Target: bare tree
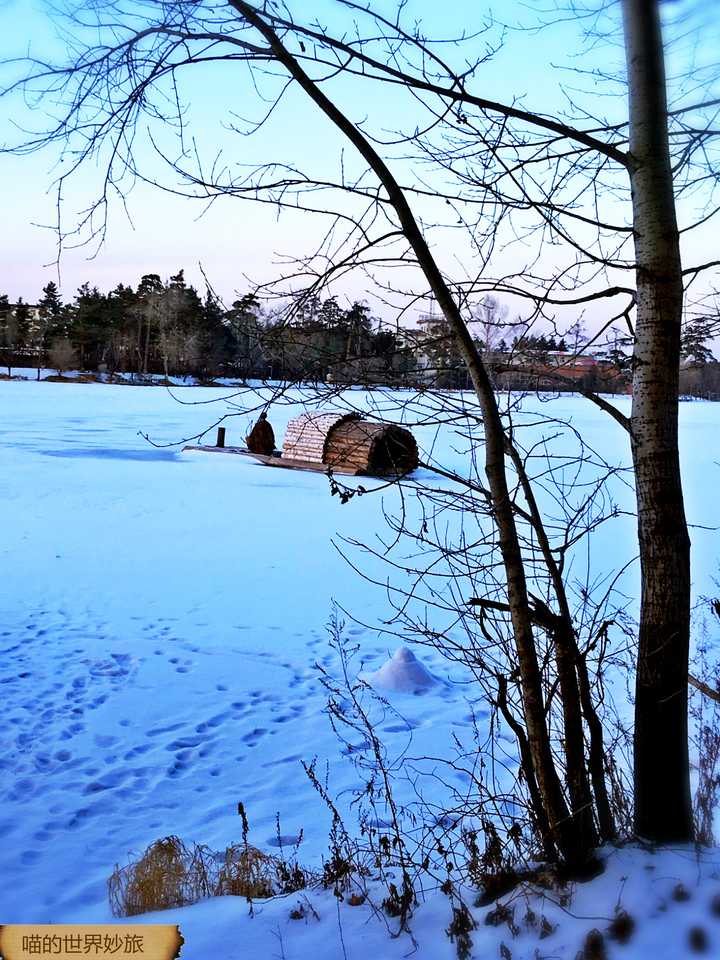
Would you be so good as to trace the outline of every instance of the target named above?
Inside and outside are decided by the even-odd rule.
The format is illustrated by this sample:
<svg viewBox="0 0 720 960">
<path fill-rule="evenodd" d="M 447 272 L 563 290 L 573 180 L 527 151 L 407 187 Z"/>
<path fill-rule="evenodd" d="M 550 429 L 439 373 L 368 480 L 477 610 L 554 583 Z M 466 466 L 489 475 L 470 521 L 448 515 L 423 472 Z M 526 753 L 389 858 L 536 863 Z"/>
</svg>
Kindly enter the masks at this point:
<svg viewBox="0 0 720 960">
<path fill-rule="evenodd" d="M 65 371 L 72 368 L 78 361 L 77 354 L 70 341 L 66 338 L 61 338 L 53 341 L 50 346 L 49 355 L 49 360 L 52 367 L 56 370 L 58 375 L 62 376 Z"/>
<path fill-rule="evenodd" d="M 625 0 L 623 5 L 629 97 L 629 176 L 631 187 L 636 268 L 636 310 L 631 437 L 637 501 L 641 572 L 641 597 L 635 721 L 635 785 L 636 829 L 641 836 L 665 841 L 688 840 L 693 836 L 692 808 L 690 799 L 687 722 L 688 694 L 687 680 L 690 636 L 690 544 L 684 510 L 678 447 L 678 386 L 683 295 L 683 281 L 667 123 L 666 86 L 658 4 L 645 0 Z M 663 797 L 662 812 L 656 798 Z"/>
<path fill-rule="evenodd" d="M 602 739 L 567 598 L 562 567 L 548 534 L 511 424 L 500 412 L 487 367 L 468 326 L 475 301 L 489 293 L 518 297 L 530 306 L 528 321 L 607 302 L 612 308 L 596 339 L 616 322 L 625 322 L 634 339 L 632 415 L 628 418 L 605 398 L 583 391 L 630 436 L 636 487 L 642 586 L 637 678 L 635 757 L 635 831 L 642 837 L 665 842 L 692 838 L 687 745 L 687 690 L 690 588 L 689 549 L 677 454 L 677 385 L 683 288 L 713 264 L 681 265 L 674 196 L 695 186 L 713 136 L 714 76 L 693 77 L 703 96 L 668 110 L 657 0 L 622 0 L 629 110 L 617 121 L 578 108 L 574 121 L 483 97 L 478 79 L 495 50 L 489 40 L 481 56 L 461 57 L 479 38 L 458 42 L 460 67 L 453 66 L 448 43 L 435 44 L 416 23 L 406 24 L 404 3 L 391 18 L 350 0 L 334 5 L 353 27 L 333 29 L 291 9 L 233 1 L 195 4 L 146 2 L 137 16 L 110 2 L 93 7 L 108 43 L 92 42 L 65 67 L 32 62 L 23 89 L 58 103 L 57 124 L 24 142 L 27 151 L 58 142 L 73 156 L 69 175 L 110 146 L 101 193 L 77 226 L 94 239 L 102 238 L 109 195 L 137 177 L 161 183 L 139 155 L 134 133 L 142 115 L 176 126 L 182 147 L 175 156 L 152 143 L 187 186 L 163 185 L 185 195 L 242 197 L 332 218 L 321 245 L 286 274 L 285 283 L 304 286 L 308 297 L 351 270 L 380 271 L 379 282 L 388 296 L 413 296 L 381 271 L 407 269 L 441 310 L 472 380 L 484 436 L 485 487 L 502 560 L 502 601 L 475 598 L 506 619 L 516 653 L 523 724 L 514 723 L 547 852 L 582 861 L 600 837 L 613 835 L 600 763 Z M 238 173 L 216 161 L 209 166 L 183 146 L 185 116 L 176 85 L 189 64 L 239 60 L 265 90 L 269 117 L 284 98 L 298 91 L 322 114 L 365 168 L 334 179 L 303 172 L 285 159 Z M 353 123 L 335 87 L 351 81 L 362 91 L 377 87 L 408 98 L 416 129 L 389 136 L 381 123 Z M 452 280 L 429 243 L 433 224 L 467 232 L 478 268 Z M 553 752 L 537 631 L 551 636 L 563 724 L 562 773 Z M 526 549 L 518 529 L 518 516 L 531 527 L 549 578 L 553 608 L 539 605 L 528 584 Z M 514 273 L 492 276 L 489 269 L 495 249 L 515 235 L 533 236 L 535 254 Z M 396 146 L 413 150 L 436 175 L 430 184 L 409 172 Z M 540 254 L 546 240 L 567 250 L 566 263 L 545 267 Z M 707 223 L 715 211 L 709 185 L 704 209 L 684 230 Z M 607 7 L 571 10 L 572 18 L 598 20 Z M 452 212 L 448 223 L 425 215 L 439 203 Z M 511 489 L 516 481 L 524 507 Z M 630 271 L 637 282 L 621 282 Z"/>
<path fill-rule="evenodd" d="M 4 363 L 7 368 L 9 378 L 12 374 L 13 359 L 19 347 L 20 335 L 18 322 L 7 302 L 7 297 L 3 295 L 0 299 L 0 351 L 2 351 Z"/>
</svg>

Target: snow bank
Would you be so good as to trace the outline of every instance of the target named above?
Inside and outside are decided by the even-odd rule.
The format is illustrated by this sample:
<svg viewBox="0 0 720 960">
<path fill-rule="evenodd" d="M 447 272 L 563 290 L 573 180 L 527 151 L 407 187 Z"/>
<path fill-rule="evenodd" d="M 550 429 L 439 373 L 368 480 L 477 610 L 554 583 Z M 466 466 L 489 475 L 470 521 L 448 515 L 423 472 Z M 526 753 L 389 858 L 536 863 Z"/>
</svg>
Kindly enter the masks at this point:
<svg viewBox="0 0 720 960">
<path fill-rule="evenodd" d="M 589 882 L 558 885 L 548 878 L 519 886 L 496 903 L 475 907 L 477 892 L 467 887 L 461 892 L 476 925 L 470 934 L 473 943 L 470 960 L 540 960 L 576 960 L 592 930 L 601 936 L 603 951 L 586 955 L 614 960 L 683 960 L 720 957 L 720 851 L 685 848 L 659 850 L 609 847 L 600 851 L 605 871 Z M 436 889 L 424 891 L 410 921 L 410 933 L 396 936 L 398 923 L 378 908 L 386 890 L 371 881 L 368 901 L 353 907 L 348 897 L 338 902 L 330 891 L 310 890 L 254 903 L 252 916 L 243 898 L 219 897 L 189 907 L 135 917 L 133 922 L 178 923 L 185 940 L 181 960 L 260 960 L 266 958 L 329 960 L 397 960 L 411 956 L 417 960 L 457 960 L 456 948 L 445 933 L 452 919 L 450 900 Z"/>
</svg>

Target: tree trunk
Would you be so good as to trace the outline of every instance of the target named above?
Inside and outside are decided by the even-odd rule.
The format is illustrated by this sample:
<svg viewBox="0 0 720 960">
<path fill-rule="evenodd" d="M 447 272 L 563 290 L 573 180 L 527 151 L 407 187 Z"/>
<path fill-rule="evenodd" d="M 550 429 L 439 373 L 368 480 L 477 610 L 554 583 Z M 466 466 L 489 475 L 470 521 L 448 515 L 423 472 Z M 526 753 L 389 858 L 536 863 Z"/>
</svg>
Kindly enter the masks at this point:
<svg viewBox="0 0 720 960">
<path fill-rule="evenodd" d="M 553 587 L 560 614 L 555 616 L 547 607 L 547 628 L 553 638 L 563 711 L 564 748 L 566 763 L 566 781 L 574 820 L 584 849 L 589 850 L 596 846 L 598 838 L 593 819 L 593 802 L 585 762 L 585 750 L 582 720 L 584 716 L 590 732 L 590 765 L 601 837 L 605 840 L 614 838 L 615 832 L 607 796 L 602 763 L 602 729 L 593 706 L 587 676 L 583 677 L 582 669 L 585 665 L 577 647 L 573 622 L 562 576 L 552 551 L 530 479 L 521 456 L 514 444 L 508 438 L 506 446 L 522 488 L 532 523 Z"/>
<path fill-rule="evenodd" d="M 507 480 L 505 460 L 505 436 L 492 385 L 479 353 L 458 306 L 429 248 L 404 194 L 388 167 L 369 142 L 344 114 L 326 97 L 255 9 L 243 0 L 228 0 L 238 13 L 264 36 L 273 53 L 305 92 L 358 150 L 381 182 L 396 213 L 403 234 L 413 251 L 444 317 L 453 333 L 459 351 L 467 367 L 482 413 L 485 444 L 485 467 L 505 573 L 509 606 L 520 677 L 520 685 L 528 745 L 538 786 L 554 844 L 564 860 L 577 863 L 586 860 L 589 854 L 586 835 L 577 819 L 570 814 L 555 765 L 546 718 L 540 670 L 531 620 L 524 566 Z"/>
<path fill-rule="evenodd" d="M 150 320 L 150 313 L 149 309 L 146 318 L 146 325 L 144 349 L 142 369 L 143 375 L 147 376 L 148 372 L 151 327 Z"/>
<path fill-rule="evenodd" d="M 637 282 L 637 320 L 633 362 L 632 451 L 635 475 L 642 588 L 635 707 L 635 831 L 641 837 L 658 842 L 690 841 L 694 838 L 689 785 L 687 713 L 690 599 L 689 539 L 684 512 L 678 449 L 678 392 L 683 285 L 668 138 L 664 61 L 657 0 L 623 0 L 623 9 L 629 95 L 631 182 Z"/>
</svg>

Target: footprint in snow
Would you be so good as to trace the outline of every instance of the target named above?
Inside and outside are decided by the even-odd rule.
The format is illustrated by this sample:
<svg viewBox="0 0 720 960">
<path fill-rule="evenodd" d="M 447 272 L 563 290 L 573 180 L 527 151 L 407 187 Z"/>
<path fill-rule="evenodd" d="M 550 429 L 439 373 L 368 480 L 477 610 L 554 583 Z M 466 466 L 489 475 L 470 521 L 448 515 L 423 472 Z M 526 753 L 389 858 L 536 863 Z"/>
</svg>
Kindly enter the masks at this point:
<svg viewBox="0 0 720 960">
<path fill-rule="evenodd" d="M 278 848 L 293 848 L 299 844 L 302 839 L 300 835 L 277 835 L 277 834 L 265 840 L 267 845 Z"/>
<path fill-rule="evenodd" d="M 153 728 L 145 732 L 148 737 L 153 737 L 161 735 L 165 733 L 173 732 L 183 727 L 185 725 L 181 722 L 174 724 Z"/>
<path fill-rule="evenodd" d="M 246 735 L 242 737 L 242 741 L 250 746 L 255 746 L 267 731 L 263 728 L 255 728 Z"/>
</svg>

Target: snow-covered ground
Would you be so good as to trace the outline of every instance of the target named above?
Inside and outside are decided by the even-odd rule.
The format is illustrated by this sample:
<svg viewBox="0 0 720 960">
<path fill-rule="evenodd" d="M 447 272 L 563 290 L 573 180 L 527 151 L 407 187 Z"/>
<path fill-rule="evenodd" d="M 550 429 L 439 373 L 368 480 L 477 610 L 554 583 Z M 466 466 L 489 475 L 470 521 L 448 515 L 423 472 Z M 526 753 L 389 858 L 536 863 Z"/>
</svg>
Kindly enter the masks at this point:
<svg viewBox="0 0 720 960">
<path fill-rule="evenodd" d="M 345 635 L 360 647 L 358 669 L 375 676 L 401 644 L 379 628 L 389 613 L 386 592 L 362 578 L 340 557 L 332 542 L 341 537 L 369 542 L 387 534 L 379 495 L 356 497 L 343 506 L 322 475 L 267 469 L 243 458 L 181 453 L 179 447 L 152 447 L 138 433 L 162 443 L 196 435 L 228 409 L 205 402 L 229 393 L 200 388 L 175 391 L 181 405 L 165 388 L 0 381 L 0 772 L 0 922 L 102 921 L 110 917 L 105 882 L 114 865 L 159 837 L 173 834 L 220 849 L 240 838 L 239 801 L 248 809 L 252 843 L 270 851 L 302 834 L 299 860 L 316 865 L 327 848 L 329 817 L 302 768 L 301 760 L 329 763 L 331 789 L 348 802 L 363 783 L 329 727 L 316 662 L 332 673 L 338 667 L 325 628 L 334 600 L 362 623 L 348 621 Z M 344 930 L 347 956 L 406 956 L 412 945 L 405 937 L 393 941 L 365 908 L 344 906 L 341 926 L 332 895 L 312 894 L 322 922 L 287 920 L 292 901 L 272 902 L 250 921 L 244 902 L 225 898 L 170 913 L 187 938 L 182 957 L 342 957 L 337 931 Z M 584 931 L 612 916 L 617 899 L 637 905 L 652 897 L 659 916 L 634 941 L 646 951 L 622 956 L 679 957 L 690 925 L 708 913 L 720 863 L 701 864 L 686 850 L 659 860 L 634 851 L 612 852 L 608 872 L 595 884 L 596 908 L 581 887 L 554 936 L 539 943 L 541 955 L 573 957 Z M 388 715 L 380 730 L 390 754 L 432 754 L 488 714 L 461 672 L 426 649 L 416 653 L 433 680 L 413 692 L 391 682 L 382 689 L 399 715 Z M 683 456 L 689 520 L 704 527 L 692 531 L 696 596 L 713 593 L 717 572 L 716 533 L 720 468 L 713 458 L 720 405 L 695 403 L 682 405 Z M 580 434 L 613 462 L 627 461 L 626 438 L 604 415 L 579 398 L 564 396 L 541 406 L 554 417 L 571 417 Z M 415 931 L 422 957 L 451 957 L 454 951 L 443 932 L 449 921 L 448 900 L 437 893 L 419 912 Z M 425 452 L 432 448 L 447 468 L 464 469 L 463 441 L 451 429 L 428 425 L 413 428 Z M 594 563 L 633 555 L 631 518 L 623 517 L 593 535 Z M 478 956 L 495 956 L 503 938 L 515 957 L 534 955 L 535 946 L 484 926 L 474 937 Z M 291 392 L 269 415 L 279 440 L 301 397 Z M 381 403 L 387 413 L 408 397 L 353 393 L 358 404 Z M 671 900 L 676 877 L 701 891 L 687 904 Z M 239 442 L 253 419 L 250 415 L 228 421 L 228 443 Z M 381 563 L 364 555 L 363 570 L 384 579 Z M 383 493 L 385 510 L 397 508 L 397 491 Z M 246 407 L 257 401 L 242 393 L 235 401 Z M 714 943 L 720 953 L 720 923 L 715 919 Z"/>
<path fill-rule="evenodd" d="M 587 884 L 572 884 L 563 889 L 521 888 L 501 901 L 508 908 L 505 916 L 498 915 L 495 904 L 471 910 L 477 926 L 471 933 L 473 960 L 575 960 L 592 932 L 602 934 L 604 952 L 589 952 L 581 960 L 687 960 L 697 957 L 714 958 L 720 956 L 720 853 L 700 854 L 681 849 L 655 854 L 633 848 L 603 851 L 604 873 Z M 413 956 L 421 960 L 457 960 L 456 948 L 444 933 L 452 917 L 447 898 L 437 892 L 427 896 L 410 922 L 415 945 L 407 934 L 393 939 L 384 923 L 371 915 L 367 906 L 338 905 L 330 891 L 301 896 L 297 894 L 255 905 L 256 915 L 250 919 L 246 904 L 236 898 L 214 898 L 187 908 L 146 915 L 148 922 L 179 924 L 186 943 L 180 956 L 195 958 L 318 960 L 398 960 Z M 609 932 L 616 917 L 629 916 L 627 942 L 619 942 Z M 292 920 L 289 913 L 302 904 L 306 918 Z M 541 936 L 543 919 L 547 922 L 546 935 Z M 394 933 L 398 923 L 387 921 Z"/>
</svg>

